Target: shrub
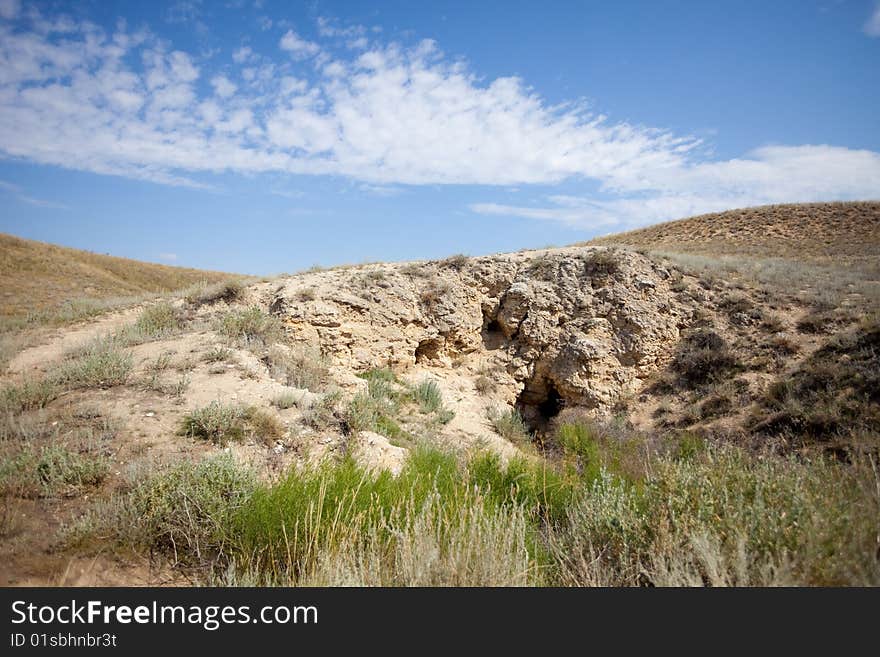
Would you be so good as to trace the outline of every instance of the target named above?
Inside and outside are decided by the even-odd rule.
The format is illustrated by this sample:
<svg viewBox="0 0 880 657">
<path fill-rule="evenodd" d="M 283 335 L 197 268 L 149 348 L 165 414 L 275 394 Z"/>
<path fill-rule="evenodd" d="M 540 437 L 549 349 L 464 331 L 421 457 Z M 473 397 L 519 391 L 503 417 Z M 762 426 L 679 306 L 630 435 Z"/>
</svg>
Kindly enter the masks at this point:
<svg viewBox="0 0 880 657">
<path fill-rule="evenodd" d="M 137 319 L 127 337 L 132 341 L 140 342 L 165 336 L 180 329 L 183 324 L 183 320 L 180 312 L 168 302 L 162 302 L 146 308 Z"/>
<path fill-rule="evenodd" d="M 699 329 L 684 338 L 680 344 L 671 363 L 671 369 L 678 375 L 680 383 L 686 386 L 692 386 L 718 382 L 722 381 L 727 375 L 738 370 L 741 366 L 739 362 L 722 337 L 713 331 L 706 329 Z"/>
<path fill-rule="evenodd" d="M 382 381 L 390 383 L 399 383 L 399 380 L 394 372 L 389 368 L 374 368 L 355 375 L 359 378 L 369 381 Z"/>
<path fill-rule="evenodd" d="M 133 360 L 131 354 L 121 349 L 113 338 L 102 338 L 91 342 L 71 353 L 67 359 L 47 375 L 49 380 L 69 389 L 99 387 L 105 388 L 124 384 L 128 381 L 133 365 Z"/>
<path fill-rule="evenodd" d="M 386 382 L 379 380 L 374 380 L 369 382 L 368 390 L 357 394 L 351 399 L 346 410 L 344 418 L 349 429 L 353 432 L 370 431 L 384 435 L 394 440 L 405 438 L 409 438 L 409 434 L 402 429 L 397 420 L 399 412 L 399 405 L 395 394 Z"/>
<path fill-rule="evenodd" d="M 234 539 L 230 534 L 232 520 L 237 511 L 245 504 L 256 486 L 255 477 L 251 471 L 237 464 L 229 454 L 221 454 L 196 463 L 185 462 L 137 481 L 131 491 L 116 498 L 111 504 L 96 509 L 71 534 L 85 537 L 89 535 L 108 536 L 118 544 L 166 555 L 179 565 L 209 567 L 225 558 Z"/>
<path fill-rule="evenodd" d="M 207 352 L 203 357 L 203 360 L 208 363 L 230 362 L 234 362 L 234 355 L 231 349 L 223 347 L 217 347 Z"/>
<path fill-rule="evenodd" d="M 848 435 L 860 431 L 880 433 L 880 323 L 873 321 L 829 341 L 799 365 L 797 369 L 771 385 L 748 422 L 753 432 L 774 435 L 783 435 L 799 442 L 822 441 L 846 442 Z"/>
<path fill-rule="evenodd" d="M 338 427 L 340 420 L 340 415 L 337 408 L 340 397 L 340 392 L 336 391 L 332 393 L 326 393 L 318 400 L 313 402 L 306 410 L 303 418 L 305 423 L 312 428 L 319 431 L 325 430 L 331 427 Z"/>
<path fill-rule="evenodd" d="M 593 250 L 588 255 L 582 256 L 587 276 L 602 277 L 608 277 L 612 276 L 618 272 L 620 267 L 620 255 L 616 250 L 612 249 Z"/>
<path fill-rule="evenodd" d="M 450 284 L 443 282 L 435 281 L 421 291 L 419 297 L 422 304 L 429 310 L 435 309 L 445 298 L 451 290 Z"/>
<path fill-rule="evenodd" d="M 280 346 L 276 346 L 270 350 L 267 357 L 273 376 L 282 379 L 286 385 L 315 392 L 322 392 L 331 380 L 331 373 L 327 360 L 317 352 L 306 348 L 294 351 Z"/>
<path fill-rule="evenodd" d="M 56 495 L 99 484 L 107 475 L 109 468 L 106 458 L 96 454 L 82 454 L 56 444 L 51 444 L 38 449 L 29 444 L 13 455 L 9 455 L 0 462 L 0 490 L 5 494 L 16 494 L 22 496 Z"/>
<path fill-rule="evenodd" d="M 224 315 L 219 321 L 218 330 L 228 337 L 242 341 L 247 346 L 261 345 L 267 346 L 280 339 L 282 333 L 280 320 L 267 314 L 255 306 L 245 309 L 233 310 Z"/>
<path fill-rule="evenodd" d="M 210 305 L 222 301 L 230 304 L 243 299 L 245 292 L 245 285 L 239 280 L 230 280 L 209 285 L 205 284 L 201 285 L 186 295 L 185 299 L 186 303 L 196 308 L 206 305 Z"/>
<path fill-rule="evenodd" d="M 439 387 L 435 381 L 426 379 L 412 389 L 412 394 L 413 398 L 419 406 L 422 413 L 431 413 L 440 410 L 443 406 L 443 401 L 442 394 Z"/>
<path fill-rule="evenodd" d="M 298 394 L 292 391 L 285 391 L 273 398 L 272 403 L 278 408 L 283 410 L 298 406 L 302 403 L 303 399 L 302 393 Z"/>
<path fill-rule="evenodd" d="M 831 332 L 838 320 L 836 313 L 832 310 L 821 310 L 823 311 L 812 312 L 807 314 L 796 322 L 796 327 L 800 332 L 810 334 L 818 334 Z"/>
<path fill-rule="evenodd" d="M 821 461 L 803 462 L 779 458 L 754 458 L 737 448 L 712 448 L 686 460 L 658 459 L 643 486 L 635 487 L 604 472 L 587 493 L 569 506 L 567 522 L 549 537 L 554 561 L 559 564 L 560 583 L 596 585 L 761 585 L 794 583 L 820 585 L 876 582 L 880 574 L 873 544 L 876 527 L 868 518 L 877 513 L 878 496 L 858 481 L 865 474 Z"/>
<path fill-rule="evenodd" d="M 248 414 L 248 421 L 251 432 L 265 444 L 271 445 L 276 441 L 284 436 L 286 429 L 283 423 L 274 412 L 268 409 L 258 408 L 252 408 Z"/>
<path fill-rule="evenodd" d="M 439 265 L 443 268 L 448 268 L 457 271 L 461 271 L 467 266 L 470 261 L 470 257 L 463 254 L 455 254 L 441 261 Z"/>
<path fill-rule="evenodd" d="M 55 399 L 61 392 L 60 387 L 56 381 L 48 378 L 28 378 L 16 384 L 11 384 L 4 387 L 2 392 L 3 408 L 7 413 L 18 413 L 22 411 L 42 408 Z"/>
<path fill-rule="evenodd" d="M 204 439 L 222 445 L 230 441 L 240 441 L 244 439 L 246 430 L 246 422 L 250 415 L 250 409 L 240 406 L 225 406 L 218 401 L 214 401 L 205 407 L 194 410 L 184 416 L 179 429 L 180 434 Z"/>
<path fill-rule="evenodd" d="M 480 375 L 475 382 L 475 388 L 477 392 L 484 395 L 494 391 L 496 387 L 496 385 L 491 379 L 484 375 Z"/>
<path fill-rule="evenodd" d="M 516 444 L 526 444 L 530 442 L 531 436 L 519 412 L 515 409 L 507 409 L 500 412 L 496 410 L 490 411 L 489 415 L 489 419 L 496 432 L 504 438 Z"/>
</svg>

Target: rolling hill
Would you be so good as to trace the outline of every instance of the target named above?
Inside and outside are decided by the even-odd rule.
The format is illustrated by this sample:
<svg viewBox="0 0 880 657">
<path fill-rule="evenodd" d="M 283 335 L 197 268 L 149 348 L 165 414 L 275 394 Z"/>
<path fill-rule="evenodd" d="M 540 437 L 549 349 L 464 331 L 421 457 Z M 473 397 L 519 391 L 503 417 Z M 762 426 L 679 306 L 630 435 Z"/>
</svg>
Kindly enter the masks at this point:
<svg viewBox="0 0 880 657">
<path fill-rule="evenodd" d="M 640 248 L 706 255 L 728 255 L 752 257 L 776 257 L 824 262 L 842 259 L 853 261 L 871 260 L 880 256 L 880 201 L 864 202 L 811 203 L 762 206 L 701 215 L 594 239 L 588 245 L 624 245 Z"/>
<path fill-rule="evenodd" d="M 100 300 L 116 297 L 127 297 L 179 289 L 201 281 L 212 282 L 227 278 L 228 274 L 149 263 L 94 253 L 20 238 L 5 234 L 0 235 L 0 315 L 18 317 L 50 308 L 69 300 L 85 298 Z"/>
</svg>

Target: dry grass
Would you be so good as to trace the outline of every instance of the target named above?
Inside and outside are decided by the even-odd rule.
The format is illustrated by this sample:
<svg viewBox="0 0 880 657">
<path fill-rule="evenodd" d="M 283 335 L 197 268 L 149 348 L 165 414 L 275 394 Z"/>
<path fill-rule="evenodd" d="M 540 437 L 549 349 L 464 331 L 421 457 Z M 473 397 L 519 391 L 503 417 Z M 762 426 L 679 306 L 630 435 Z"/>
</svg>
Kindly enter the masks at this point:
<svg viewBox="0 0 880 657">
<path fill-rule="evenodd" d="M 697 216 L 593 240 L 589 245 L 622 244 L 636 247 L 715 256 L 722 255 L 747 256 L 761 258 L 787 258 L 795 260 L 836 258 L 843 256 L 853 259 L 875 258 L 880 251 L 880 202 L 841 202 L 837 203 L 811 203 L 763 206 Z"/>
<path fill-rule="evenodd" d="M 0 234 L 0 288 L 15 293 L 0 299 L 0 316 L 24 318 L 31 314 L 47 311 L 77 318 L 90 316 L 107 301 L 115 297 L 140 298 L 145 294 L 167 292 L 184 288 L 200 281 L 212 282 L 228 278 L 227 274 L 148 263 L 62 247 Z M 84 296 L 88 298 L 72 304 L 69 300 Z"/>
<path fill-rule="evenodd" d="M 779 294 L 794 296 L 823 310 L 834 309 L 848 296 L 857 304 L 880 308 L 880 202 L 840 202 L 764 206 L 698 216 L 592 240 L 588 245 L 621 245 L 647 251 L 654 255 L 668 260 L 702 278 L 710 287 L 720 280 L 731 282 L 746 280 Z"/>
</svg>

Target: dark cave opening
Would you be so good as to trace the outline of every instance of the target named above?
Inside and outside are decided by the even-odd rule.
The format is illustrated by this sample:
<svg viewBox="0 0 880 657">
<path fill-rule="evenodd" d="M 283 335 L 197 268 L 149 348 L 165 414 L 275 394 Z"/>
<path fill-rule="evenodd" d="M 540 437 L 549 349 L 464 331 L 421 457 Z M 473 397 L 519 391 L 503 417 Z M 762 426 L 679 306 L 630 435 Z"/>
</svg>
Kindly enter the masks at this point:
<svg viewBox="0 0 880 657">
<path fill-rule="evenodd" d="M 544 378 L 529 380 L 517 399 L 516 406 L 527 428 L 532 432 L 540 436 L 548 430 L 552 421 L 562 410 L 565 406 L 565 401 L 553 381 Z"/>
<path fill-rule="evenodd" d="M 494 350 L 503 347 L 507 341 L 500 324 L 497 319 L 493 317 L 484 309 L 483 316 L 483 327 L 481 332 L 481 336 L 484 347 L 488 350 Z"/>
</svg>

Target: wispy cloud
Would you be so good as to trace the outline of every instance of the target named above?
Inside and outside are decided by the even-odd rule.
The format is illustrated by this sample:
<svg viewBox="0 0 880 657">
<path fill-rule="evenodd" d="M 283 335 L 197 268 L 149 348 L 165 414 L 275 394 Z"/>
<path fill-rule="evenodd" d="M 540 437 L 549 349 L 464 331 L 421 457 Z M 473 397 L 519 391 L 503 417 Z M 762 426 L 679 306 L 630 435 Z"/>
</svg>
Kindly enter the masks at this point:
<svg viewBox="0 0 880 657">
<path fill-rule="evenodd" d="M 157 255 L 159 259 L 168 262 L 176 262 L 178 259 L 178 255 L 174 253 L 161 253 Z"/>
<path fill-rule="evenodd" d="M 880 197 L 880 156 L 876 152 L 823 145 L 771 146 L 731 160 L 712 160 L 698 137 L 610 120 L 577 101 L 559 105 L 550 104 L 518 77 L 484 79 L 428 39 L 412 47 L 378 41 L 377 32 L 362 26 L 341 26 L 324 18 L 318 22 L 316 41 L 288 28 L 271 56 L 242 45 L 214 67 L 144 31 L 104 31 L 92 24 L 60 16 L 49 20 L 33 12 L 15 28 L 0 22 L 0 154 L 46 164 L 173 185 L 205 186 L 200 174 L 227 172 L 246 174 L 274 173 L 343 176 L 357 181 L 367 193 L 394 194 L 404 185 L 451 184 L 500 186 L 558 183 L 569 180 L 595 181 L 600 191 L 594 198 L 549 198 L 535 207 L 488 202 L 471 207 L 476 212 L 528 217 L 579 226 L 664 219 L 695 211 L 770 202 Z"/>
<path fill-rule="evenodd" d="M 863 27 L 863 31 L 868 35 L 874 37 L 880 37 L 880 2 L 877 2 L 871 15 Z"/>
<path fill-rule="evenodd" d="M 11 20 L 17 17 L 21 8 L 20 0 L 0 0 L 0 18 Z"/>
<path fill-rule="evenodd" d="M 14 196 L 18 201 L 38 207 L 67 210 L 70 209 L 67 205 L 57 202 L 33 197 L 26 194 L 19 185 L 0 180 L 0 190 L 3 190 Z"/>
<path fill-rule="evenodd" d="M 385 185 L 360 184 L 358 188 L 363 192 L 374 196 L 383 197 L 392 197 L 401 195 L 404 191 L 401 187 Z"/>
</svg>

